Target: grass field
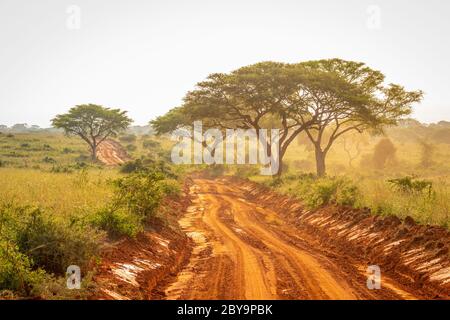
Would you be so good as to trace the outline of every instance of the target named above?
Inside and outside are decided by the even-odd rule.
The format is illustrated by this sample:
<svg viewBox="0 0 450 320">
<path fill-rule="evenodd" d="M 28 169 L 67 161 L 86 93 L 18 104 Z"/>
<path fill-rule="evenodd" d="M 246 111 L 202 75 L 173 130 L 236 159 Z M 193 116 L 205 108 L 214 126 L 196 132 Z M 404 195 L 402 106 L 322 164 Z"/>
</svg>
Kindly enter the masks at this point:
<svg viewBox="0 0 450 320">
<path fill-rule="evenodd" d="M 334 145 L 327 159 L 328 176 L 345 177 L 358 187 L 358 198 L 354 206 L 371 208 L 377 214 L 392 214 L 402 217 L 409 215 L 422 223 L 449 226 L 450 188 L 449 184 L 450 168 L 450 144 L 434 143 L 430 164 L 425 167 L 421 164 L 425 153 L 418 140 L 407 140 L 398 138 L 402 129 L 397 129 L 391 136 L 396 149 L 395 159 L 381 168 L 375 168 L 368 162 L 376 144 L 382 137 L 365 136 L 360 144 L 361 137 L 355 137 L 346 141 L 345 149 L 342 143 Z M 9 135 L 0 133 L 0 173 L 1 179 L 0 202 L 12 201 L 23 204 L 43 207 L 64 216 L 100 207 L 102 203 L 107 203 L 111 194 L 111 180 L 121 175 L 117 170 L 89 164 L 89 153 L 84 143 L 79 139 L 52 132 L 38 132 Z M 135 135 L 129 134 L 120 137 L 120 141 L 134 158 L 153 157 L 158 153 L 161 160 L 168 161 L 168 152 L 172 143 L 166 139 L 155 138 L 147 135 Z M 299 139 L 291 145 L 285 158 L 286 169 L 283 176 L 314 173 L 314 151 Z M 415 176 L 419 179 L 430 180 L 433 184 L 433 191 L 432 195 L 422 194 L 410 194 L 396 190 L 388 180 L 406 176 Z M 284 179 L 286 182 L 276 187 L 281 191 L 298 196 L 298 179 Z M 253 176 L 254 181 L 271 182 L 272 178 Z"/>
<path fill-rule="evenodd" d="M 119 176 L 116 170 L 99 170 L 95 169 L 87 170 L 81 170 L 71 174 L 44 172 L 39 170 L 10 168 L 1 168 L 0 171 L 1 180 L 0 197 L 2 203 L 11 202 L 18 204 L 32 206 L 39 206 L 49 211 L 54 212 L 57 216 L 66 217 L 73 215 L 77 215 L 100 207 L 110 200 L 112 193 L 112 186 L 110 181 Z"/>
<path fill-rule="evenodd" d="M 356 187 L 352 205 L 356 207 L 369 207 L 373 213 L 383 215 L 394 215 L 402 218 L 410 216 L 420 223 L 425 224 L 438 225 L 450 228 L 450 160 L 450 145 L 443 143 L 430 143 L 432 147 L 432 152 L 423 149 L 420 138 L 411 138 L 407 141 L 398 138 L 403 129 L 391 129 L 391 135 L 386 135 L 393 141 L 395 152 L 391 161 L 386 163 L 383 168 L 376 168 L 370 161 L 373 156 L 375 147 L 380 140 L 387 138 L 383 136 L 375 136 L 355 137 L 346 141 L 346 149 L 350 151 L 350 156 L 341 143 L 336 144 L 331 150 L 327 160 L 328 178 L 324 178 L 318 183 L 318 187 L 322 193 L 332 192 L 333 178 L 346 180 L 346 184 Z M 307 186 L 305 192 L 302 193 L 300 174 L 315 173 L 314 156 L 313 150 L 299 139 L 298 143 L 293 144 L 288 151 L 285 158 L 286 169 L 282 180 L 275 184 L 274 188 L 283 193 L 289 194 L 303 200 L 308 200 L 305 194 L 309 191 L 311 186 Z M 403 178 L 408 176 L 413 177 L 417 180 L 432 182 L 432 191 L 419 192 L 400 190 L 388 180 Z M 273 179 L 259 176 L 249 176 L 252 180 L 271 185 Z M 356 150 L 356 146 L 361 139 L 365 142 Z M 424 166 L 424 157 L 427 162 Z"/>
<path fill-rule="evenodd" d="M 0 134 L 0 296 L 38 296 L 48 298 L 78 298 L 88 296 L 91 285 L 87 284 L 75 294 L 66 288 L 64 281 L 66 267 L 73 264 L 80 266 L 84 271 L 91 270 L 101 247 L 105 242 L 122 237 L 133 237 L 142 230 L 148 217 L 158 214 L 158 206 L 165 194 L 177 192 L 177 182 L 161 173 L 121 173 L 119 168 L 112 168 L 90 163 L 87 146 L 77 138 L 70 138 L 58 133 L 37 132 L 24 134 Z M 163 154 L 159 143 L 154 142 L 143 147 L 143 140 L 148 141 L 147 137 L 140 137 L 134 141 L 130 141 L 126 145 L 134 145 L 130 153 L 137 158 L 149 154 Z M 84 280 L 89 282 L 89 274 L 85 274 Z"/>
<path fill-rule="evenodd" d="M 13 291 L 2 291 L 14 295 L 37 295 L 48 298 L 67 298 L 72 296 L 63 283 L 65 266 L 75 264 L 91 269 L 102 244 L 109 239 L 135 236 L 143 227 L 143 222 L 148 215 L 153 215 L 162 196 L 178 189 L 172 175 L 206 167 L 173 167 L 170 162 L 170 150 L 173 143 L 169 139 L 145 135 L 123 135 L 118 139 L 134 159 L 142 159 L 128 167 L 131 171 L 125 174 L 121 168 L 110 168 L 90 162 L 88 148 L 80 139 L 67 137 L 56 132 L 37 132 L 9 135 L 4 133 L 0 134 L 0 272 L 0 288 L 8 288 Z M 256 175 L 258 168 L 247 166 L 226 167 L 224 171 L 268 185 L 278 191 L 299 199 L 312 209 L 329 203 L 348 205 L 358 208 L 369 207 L 374 214 L 393 215 L 403 218 L 409 215 L 421 224 L 441 225 L 450 229 L 450 161 L 450 144 L 432 143 L 432 152 L 416 140 L 405 141 L 394 135 L 388 136 L 392 141 L 394 151 L 391 158 L 381 168 L 376 166 L 373 161 L 377 144 L 386 137 L 364 137 L 362 147 L 356 138 L 347 140 L 345 146 L 337 144 L 332 148 L 327 160 L 328 176 L 319 179 L 314 176 L 315 167 L 313 150 L 300 139 L 291 146 L 285 158 L 285 169 L 282 177 L 278 178 Z M 408 177 L 431 184 L 431 188 L 421 190 L 403 189 L 388 180 Z M 163 171 L 161 163 L 170 171 L 162 177 L 134 174 L 133 170 L 144 164 L 153 166 L 158 174 Z M 86 291 L 77 292 L 78 297 L 88 296 L 90 285 L 85 285 Z M 216 166 L 211 171 L 221 175 L 223 167 Z"/>
<path fill-rule="evenodd" d="M 79 139 L 72 137 L 68 137 L 59 133 L 49 132 L 41 131 L 43 132 L 25 133 L 12 133 L 8 134 L 4 133 L 0 134 L 0 166 L 4 167 L 27 168 L 49 170 L 55 167 L 73 165 L 84 162 L 89 160 L 88 146 Z"/>
</svg>

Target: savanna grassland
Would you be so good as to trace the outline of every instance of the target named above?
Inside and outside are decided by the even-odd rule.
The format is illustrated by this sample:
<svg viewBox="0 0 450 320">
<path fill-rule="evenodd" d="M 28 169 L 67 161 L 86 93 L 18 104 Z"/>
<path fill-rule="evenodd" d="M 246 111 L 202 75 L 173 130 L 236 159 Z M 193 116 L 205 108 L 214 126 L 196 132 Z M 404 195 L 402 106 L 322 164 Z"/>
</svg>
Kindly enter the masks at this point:
<svg viewBox="0 0 450 320">
<path fill-rule="evenodd" d="M 328 177 L 319 179 L 314 178 L 315 168 L 314 151 L 308 140 L 301 136 L 297 140 L 287 151 L 285 165 L 285 176 L 274 180 L 243 173 L 253 180 L 272 186 L 279 191 L 301 199 L 314 208 L 330 202 L 357 207 L 369 207 L 374 214 L 393 215 L 403 218 L 410 216 L 419 223 L 442 226 L 450 228 L 450 187 L 449 183 L 450 169 L 450 126 L 446 121 L 436 125 L 425 126 L 413 121 L 398 127 L 386 128 L 385 133 L 381 135 L 361 134 L 354 134 L 344 138 L 332 148 L 327 159 Z"/>
<path fill-rule="evenodd" d="M 133 238 L 148 225 L 146 221 L 152 217 L 158 217 L 158 206 L 165 195 L 179 193 L 177 176 L 168 169 L 164 173 L 156 167 L 158 154 L 164 154 L 159 142 L 146 136 L 124 135 L 120 138 L 130 152 L 138 158 L 148 154 L 145 173 L 141 169 L 138 175 L 135 165 L 113 168 L 91 162 L 88 149 L 81 139 L 66 136 L 57 132 L 40 131 L 29 133 L 4 133 L 0 134 L 0 286 L 2 297 L 6 298 L 36 296 L 43 298 L 87 298 L 92 292 L 91 273 L 85 273 L 83 290 L 71 291 L 66 288 L 65 277 L 66 267 L 75 264 L 86 270 L 94 270 L 102 246 L 106 243 L 125 237 Z"/>
<path fill-rule="evenodd" d="M 109 167 L 91 161 L 88 148 L 80 139 L 66 136 L 58 132 L 43 131 L 23 133 L 1 133 L 0 176 L 1 180 L 0 197 L 0 262 L 0 285 L 3 298 L 11 298 L 37 296 L 47 299 L 88 298 L 95 292 L 96 285 L 92 279 L 103 246 L 119 239 L 134 238 L 144 230 L 152 227 L 149 218 L 165 219 L 158 207 L 165 196 L 179 194 L 182 179 L 186 172 L 203 169 L 213 176 L 231 175 L 256 181 L 300 200 L 311 210 L 333 203 L 358 208 L 369 208 L 373 214 L 388 216 L 393 215 L 403 218 L 409 216 L 419 223 L 450 227 L 450 188 L 449 184 L 450 166 L 448 160 L 450 156 L 449 125 L 445 122 L 433 125 L 425 125 L 412 121 L 397 127 L 386 128 L 384 134 L 352 134 L 333 146 L 327 158 L 327 177 L 316 177 L 314 151 L 307 139 L 300 135 L 289 148 L 283 163 L 283 175 L 274 177 L 260 176 L 258 166 L 215 165 L 211 166 L 172 166 L 169 152 L 174 143 L 167 136 L 157 137 L 153 135 L 128 133 L 120 135 L 117 139 L 133 159 L 119 167 Z M 74 291 L 66 289 L 65 274 L 67 265 L 76 264 L 89 271 L 83 277 L 83 289 Z"/>
</svg>

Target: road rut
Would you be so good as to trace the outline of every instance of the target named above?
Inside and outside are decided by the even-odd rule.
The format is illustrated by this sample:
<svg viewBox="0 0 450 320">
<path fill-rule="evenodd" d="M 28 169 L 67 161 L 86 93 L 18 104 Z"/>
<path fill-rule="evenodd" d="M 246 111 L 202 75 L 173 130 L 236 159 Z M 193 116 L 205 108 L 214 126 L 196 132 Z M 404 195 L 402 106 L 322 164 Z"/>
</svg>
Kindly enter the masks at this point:
<svg viewBox="0 0 450 320">
<path fill-rule="evenodd" d="M 180 222 L 181 227 L 193 240 L 195 245 L 190 261 L 183 270 L 166 284 L 165 291 L 166 299 L 352 299 L 394 299 L 415 298 L 415 296 L 398 288 L 392 279 L 384 279 L 388 285 L 379 290 L 368 290 L 367 285 L 367 277 L 364 273 L 366 266 L 353 265 L 327 251 L 311 241 L 306 234 L 301 234 L 298 229 L 282 220 L 277 213 L 245 198 L 241 190 L 226 180 L 195 179 L 190 191 L 193 199 L 192 205 Z"/>
</svg>

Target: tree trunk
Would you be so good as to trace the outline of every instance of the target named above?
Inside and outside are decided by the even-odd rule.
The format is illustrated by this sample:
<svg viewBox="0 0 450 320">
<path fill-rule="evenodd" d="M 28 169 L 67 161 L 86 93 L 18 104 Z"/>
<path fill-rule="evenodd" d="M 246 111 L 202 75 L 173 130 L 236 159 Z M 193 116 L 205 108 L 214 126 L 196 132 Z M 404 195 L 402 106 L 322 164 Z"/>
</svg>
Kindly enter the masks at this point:
<svg viewBox="0 0 450 320">
<path fill-rule="evenodd" d="M 281 177 L 281 176 L 283 172 L 283 159 L 287 149 L 287 146 L 285 147 L 280 148 L 278 162 L 279 160 L 279 166 L 276 175 L 277 178 Z"/>
<path fill-rule="evenodd" d="M 276 177 L 279 178 L 281 177 L 283 169 L 282 166 L 282 160 L 280 159 L 279 167 L 277 172 L 276 173 Z"/>
<path fill-rule="evenodd" d="M 91 147 L 92 152 L 91 157 L 93 162 L 96 162 L 97 160 L 97 145 L 94 145 L 92 146 Z"/>
<path fill-rule="evenodd" d="M 324 177 L 326 174 L 326 165 L 325 161 L 326 157 L 326 152 L 323 151 L 319 146 L 315 146 L 316 169 L 316 170 L 318 178 L 319 177 Z"/>
</svg>

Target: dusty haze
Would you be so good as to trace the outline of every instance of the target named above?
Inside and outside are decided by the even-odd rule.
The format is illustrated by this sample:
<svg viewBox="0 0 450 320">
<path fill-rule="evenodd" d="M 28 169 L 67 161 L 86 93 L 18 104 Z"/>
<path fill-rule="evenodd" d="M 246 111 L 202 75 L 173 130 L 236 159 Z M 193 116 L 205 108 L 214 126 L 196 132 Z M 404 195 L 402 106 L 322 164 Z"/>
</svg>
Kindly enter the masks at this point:
<svg viewBox="0 0 450 320">
<path fill-rule="evenodd" d="M 290 62 L 333 57 L 362 61 L 386 74 L 388 81 L 399 83 L 412 90 L 421 89 L 426 93 L 423 103 L 417 107 L 414 116 L 424 123 L 450 119 L 450 93 L 447 87 L 450 71 L 448 36 L 450 30 L 449 1 L 363 1 L 359 0 L 335 1 L 299 1 L 295 0 L 267 1 L 211 1 L 201 0 L 181 1 L 122 1 L 0 0 L 0 124 L 28 123 L 49 126 L 49 119 L 76 104 L 93 103 L 126 109 L 137 124 L 142 124 L 178 105 L 186 92 L 211 72 L 226 72 L 244 65 L 266 60 Z"/>
</svg>

